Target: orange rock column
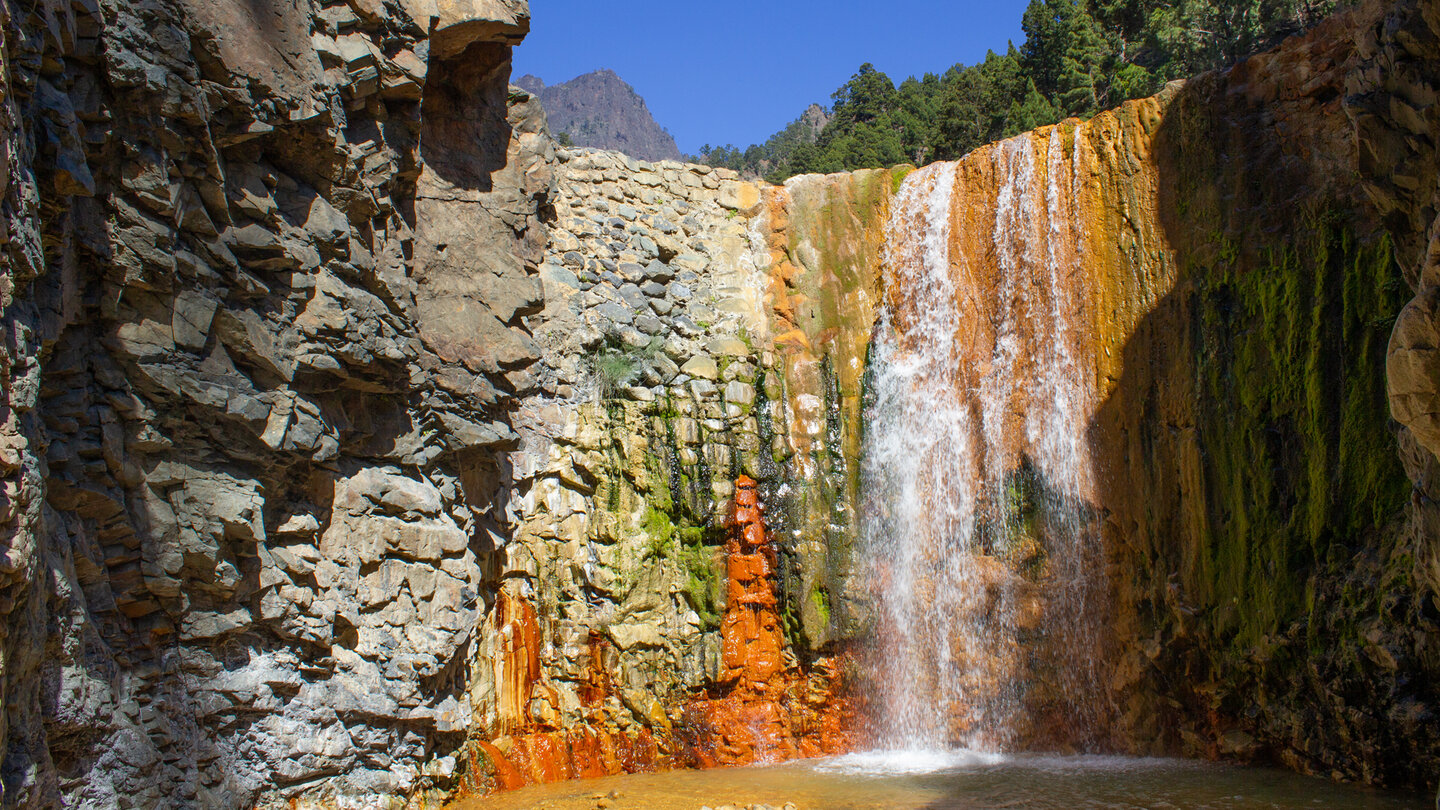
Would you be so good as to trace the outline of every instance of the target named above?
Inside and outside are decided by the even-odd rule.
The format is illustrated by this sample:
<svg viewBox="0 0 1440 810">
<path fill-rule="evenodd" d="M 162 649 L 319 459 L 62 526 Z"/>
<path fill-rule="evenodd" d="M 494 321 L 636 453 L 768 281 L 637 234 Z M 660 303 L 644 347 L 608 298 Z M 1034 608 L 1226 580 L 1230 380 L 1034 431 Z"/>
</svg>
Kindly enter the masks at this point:
<svg viewBox="0 0 1440 810">
<path fill-rule="evenodd" d="M 721 682 L 736 687 L 741 694 L 758 697 L 774 697 L 784 690 L 783 639 L 772 577 L 775 569 L 775 551 L 769 540 L 761 514 L 755 481 L 743 475 L 736 481 L 736 492 L 730 523 L 730 535 L 726 544 L 727 566 L 727 607 L 721 622 L 723 662 Z"/>
</svg>

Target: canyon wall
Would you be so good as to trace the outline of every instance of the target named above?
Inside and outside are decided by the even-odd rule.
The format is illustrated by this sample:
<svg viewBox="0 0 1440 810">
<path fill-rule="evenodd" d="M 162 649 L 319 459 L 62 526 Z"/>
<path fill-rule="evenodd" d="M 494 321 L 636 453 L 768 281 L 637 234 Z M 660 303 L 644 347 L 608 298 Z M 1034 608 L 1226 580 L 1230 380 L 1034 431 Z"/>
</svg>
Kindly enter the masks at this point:
<svg viewBox="0 0 1440 810">
<path fill-rule="evenodd" d="M 4 38 L 5 519 L 0 796 L 6 806 L 251 806 L 303 801 L 394 800 L 452 790 L 463 773 L 484 788 L 512 733 L 584 728 L 626 747 L 607 767 L 649 767 L 688 756 L 670 721 L 717 675 L 724 596 L 723 523 L 734 477 L 744 470 L 762 480 L 776 532 L 823 523 L 855 485 L 839 437 L 858 431 L 858 358 L 843 370 L 848 424 L 830 418 L 836 378 L 808 348 L 772 352 L 767 244 L 754 222 L 785 208 L 729 174 L 596 152 L 556 153 L 537 102 L 508 84 L 511 48 L 529 29 L 524 2 L 307 3 L 249 6 L 197 1 L 8 7 Z M 787 541 L 777 577 L 794 672 L 816 659 L 846 621 L 844 526 L 836 540 Z M 825 314 L 788 327 L 801 342 L 833 326 L 845 307 L 821 296 Z M 570 753 L 539 763 L 542 778 L 570 772 Z M 823 493 L 806 482 L 823 475 L 841 482 Z"/>
<path fill-rule="evenodd" d="M 1350 779 L 1425 786 L 1437 769 L 1435 732 L 1421 717 L 1440 700 L 1434 688 L 1437 583 L 1428 568 L 1437 544 L 1424 491 L 1407 485 L 1411 441 L 1387 419 L 1385 347 L 1413 272 L 1415 232 L 1372 202 L 1364 187 L 1404 175 L 1375 164 L 1375 152 L 1401 158 L 1389 136 L 1428 151 L 1437 133 L 1403 113 L 1435 91 L 1435 21 L 1419 3 L 1368 7 L 1223 74 L 1193 80 L 1171 99 L 1149 145 L 1154 174 L 1154 235 L 1137 230 L 1137 243 L 1160 237 L 1173 253 L 1158 290 L 1144 273 L 1116 285 L 1111 301 L 1153 300 L 1134 316 L 1112 354 L 1114 385 L 1095 423 L 1115 545 L 1118 601 L 1132 608 L 1127 672 L 1161 700 L 1134 700 L 1122 709 L 1141 729 L 1131 737 L 1169 739 L 1188 752 L 1266 756 L 1305 771 Z M 1383 76 L 1388 124 L 1356 124 L 1356 115 Z M 1410 48 L 1427 73 L 1400 69 L 1393 51 Z"/>
<path fill-rule="evenodd" d="M 487 568 L 506 508 L 498 448 L 514 440 L 513 405 L 534 386 L 526 370 L 539 356 L 522 319 L 538 309 L 552 148 L 538 104 L 508 90 L 510 48 L 529 30 L 524 1 L 242 4 L 156 1 L 6 5 L 4 18 L 5 540 L 3 599 L 3 804 L 30 807 L 247 807 L 301 795 L 404 795 L 426 786 L 420 767 L 464 742 L 467 677 L 480 620 L 496 601 Z"/>
<path fill-rule="evenodd" d="M 7 806 L 278 806 L 291 802 L 393 801 L 624 770 L 757 761 L 853 746 L 859 718 L 825 706 L 863 707 L 877 595 L 862 559 L 862 465 L 872 332 L 886 307 L 904 309 L 909 293 L 884 272 L 893 201 L 907 168 L 749 184 L 722 170 L 554 146 L 537 102 L 508 84 L 510 49 L 528 30 L 528 8 L 514 0 L 236 4 L 214 0 L 5 5 L 3 119 L 4 545 L 0 561 L 1 802 Z M 1025 273 L 1066 269 L 1033 294 L 1062 300 L 1087 378 L 1082 440 L 1091 473 L 1082 494 L 1105 552 L 1105 671 L 1081 743 L 1109 749 L 1276 758 L 1300 770 L 1386 783 L 1419 785 L 1434 775 L 1440 520 L 1436 505 L 1435 276 L 1437 20 L 1431 3 L 1370 4 L 1260 57 L 1103 114 L 981 149 L 956 164 L 949 248 L 972 291 L 963 355 L 986 375 L 996 329 L 981 301 Z M 1023 197 L 1070 230 L 1061 253 L 1028 255 L 994 226 Z M 734 480 L 753 479 L 766 542 L 735 540 Z M 747 645 L 725 634 L 734 592 L 759 601 L 774 593 Z M 1020 440 L 995 445 L 997 469 L 1022 463 Z M 1039 718 L 1066 714 L 1042 689 L 1031 696 Z M 757 672 L 779 673 L 784 690 L 755 683 Z"/>
<path fill-rule="evenodd" d="M 505 462 L 513 483 L 512 528 L 498 573 L 502 598 L 530 615 L 529 664 L 501 665 L 503 628 L 481 637 L 478 658 L 496 661 L 494 672 L 477 668 L 469 694 L 476 713 L 468 789 L 481 790 L 590 774 L 682 765 L 732 764 L 837 750 L 845 738 L 816 710 L 844 690 L 844 645 L 860 633 L 866 605 L 850 592 L 864 357 L 877 294 L 878 241 L 892 180 L 890 172 L 799 178 L 787 188 L 758 188 L 727 171 L 667 162 L 647 163 L 607 151 L 560 150 L 549 242 L 541 269 L 545 307 L 528 320 L 543 358 L 536 368 L 537 393 L 522 403 L 513 424 L 521 438 Z M 729 704 L 701 700 L 729 691 L 722 619 L 728 614 L 727 517 L 740 475 L 758 483 L 777 553 L 765 585 L 775 591 L 776 628 L 785 642 L 775 681 L 793 685 L 768 697 L 777 731 L 753 739 Z"/>
</svg>

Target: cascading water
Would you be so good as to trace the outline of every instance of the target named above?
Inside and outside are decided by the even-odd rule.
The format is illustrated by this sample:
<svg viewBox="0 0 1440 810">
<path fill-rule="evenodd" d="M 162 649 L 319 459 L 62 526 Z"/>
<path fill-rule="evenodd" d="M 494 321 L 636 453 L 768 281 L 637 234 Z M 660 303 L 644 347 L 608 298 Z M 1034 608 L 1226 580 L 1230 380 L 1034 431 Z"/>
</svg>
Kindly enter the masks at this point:
<svg viewBox="0 0 1440 810">
<path fill-rule="evenodd" d="M 884 260 L 885 303 L 874 339 L 864 455 L 865 520 L 862 530 L 878 604 L 874 714 L 881 748 L 916 751 L 959 747 L 992 751 L 1024 747 L 1085 747 L 1097 739 L 1101 708 L 1096 678 L 1103 574 L 1086 431 L 1096 402 L 1093 340 L 1085 320 L 1092 308 L 1076 221 L 1083 185 L 1076 171 L 1079 144 L 1069 158 L 1058 127 L 1045 140 L 1023 135 L 957 163 L 937 163 L 909 175 L 893 201 Z M 966 217 L 978 198 L 986 198 L 993 218 Z"/>
</svg>

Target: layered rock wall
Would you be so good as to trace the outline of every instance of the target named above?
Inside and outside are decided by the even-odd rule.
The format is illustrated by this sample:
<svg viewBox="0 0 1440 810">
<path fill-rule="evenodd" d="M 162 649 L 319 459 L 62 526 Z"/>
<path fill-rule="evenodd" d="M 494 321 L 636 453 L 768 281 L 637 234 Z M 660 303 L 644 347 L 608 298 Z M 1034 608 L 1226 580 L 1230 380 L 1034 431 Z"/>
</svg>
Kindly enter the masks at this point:
<svg viewBox="0 0 1440 810">
<path fill-rule="evenodd" d="M 1228 70 L 1171 86 L 1160 96 L 977 150 L 956 164 L 949 251 L 961 319 L 954 348 L 964 391 L 984 386 L 996 363 L 1021 369 L 994 414 L 974 414 L 995 432 L 982 463 L 1022 470 L 1028 456 L 1048 476 L 1037 442 L 1064 440 L 1059 423 L 1036 432 L 1030 420 L 1047 347 L 1034 344 L 1061 320 L 1089 379 L 1084 386 L 1086 473 L 1066 481 L 1102 519 L 1105 577 L 1103 681 L 1089 687 L 1100 734 L 1091 744 L 1127 750 L 1261 758 L 1340 778 L 1422 787 L 1433 779 L 1437 746 L 1426 716 L 1437 703 L 1434 639 L 1440 603 L 1432 568 L 1438 544 L 1428 492 L 1434 457 L 1426 444 L 1432 323 L 1425 274 L 1433 206 L 1435 19 L 1429 4 L 1368 5 Z M 1068 700 L 1022 685 L 1026 719 L 1042 718 Z M 1019 628 L 1031 645 L 996 670 L 1011 674 L 1037 666 L 1038 636 Z M 925 298 L 893 284 L 885 293 L 898 320 Z M 1045 742 L 1064 717 L 1022 733 L 1015 744 Z M 1054 317 L 1036 314 L 1052 298 L 1066 301 Z M 1395 325 L 1409 285 L 1420 292 Z M 981 562 L 1004 560 L 1002 551 L 980 551 Z"/>
<path fill-rule="evenodd" d="M 487 566 L 504 513 L 497 446 L 514 438 L 509 415 L 536 355 L 522 318 L 537 307 L 551 147 L 538 106 L 508 91 L 509 49 L 529 28 L 524 3 L 145 3 L 8 5 L 4 24 L 5 139 L 6 521 L 3 802 L 8 806 L 247 807 L 301 794 L 403 795 L 426 786 L 417 770 L 464 739 L 470 659 L 481 617 L 495 600 Z"/>
</svg>

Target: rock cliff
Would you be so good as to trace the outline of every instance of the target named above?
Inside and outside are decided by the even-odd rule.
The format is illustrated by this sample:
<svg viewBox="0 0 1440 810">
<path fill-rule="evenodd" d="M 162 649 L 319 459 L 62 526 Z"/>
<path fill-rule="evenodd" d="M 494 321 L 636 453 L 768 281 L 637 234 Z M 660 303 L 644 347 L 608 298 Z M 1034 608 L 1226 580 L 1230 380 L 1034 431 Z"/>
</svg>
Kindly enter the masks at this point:
<svg viewBox="0 0 1440 810">
<path fill-rule="evenodd" d="M 536 103 L 508 89 L 509 49 L 529 28 L 523 1 L 237 5 L 199 1 L 8 6 L 4 19 L 5 475 L 3 802 L 8 806 L 252 807 L 303 794 L 402 795 L 423 786 L 418 768 L 465 737 L 464 687 L 481 617 L 495 605 L 484 562 L 505 516 L 497 448 L 515 439 L 510 419 L 538 354 L 522 319 L 538 308 L 553 146 Z"/>
<path fill-rule="evenodd" d="M 515 81 L 516 85 L 539 97 L 555 134 L 565 133 L 576 146 L 616 150 L 641 160 L 682 160 L 682 155 L 672 136 L 655 120 L 643 98 L 626 82 L 612 70 L 602 69 L 587 73 L 560 84 L 548 85 L 538 77 L 528 74 Z"/>
<path fill-rule="evenodd" d="M 703 705 L 731 699 L 776 721 L 761 754 L 827 751 L 853 740 L 811 710 L 838 696 L 864 698 L 863 644 L 878 625 L 858 543 L 871 334 L 884 306 L 904 308 L 907 291 L 881 272 L 902 168 L 752 185 L 725 171 L 554 145 L 535 97 L 509 85 L 510 49 L 528 30 L 528 8 L 516 0 L 235 4 L 225 0 L 47 1 L 3 8 L 2 213 L 4 555 L 0 555 L 1 800 L 7 806 L 238 807 L 382 801 L 677 764 L 745 761 L 758 753 Z M 970 289 L 993 294 L 1008 266 L 994 227 L 1002 193 L 1059 197 L 1082 239 L 1061 251 L 1091 387 L 1084 440 L 1095 474 L 1087 493 L 1106 553 L 1107 668 L 1090 745 L 1123 750 L 1276 758 L 1303 771 L 1416 786 L 1436 773 L 1440 531 L 1436 500 L 1436 98 L 1440 21 L 1427 1 L 1376 2 L 1252 60 L 1121 108 L 979 150 L 954 166 L 953 246 Z M 726 640 L 739 596 L 770 590 L 759 632 Z M 755 681 L 737 644 L 758 639 L 791 698 Z M 736 540 L 731 504 L 763 506 L 767 543 Z M 979 363 L 995 341 L 979 311 L 964 352 Z M 1019 440 L 995 454 L 1020 464 Z M 764 578 L 736 562 L 761 556 Z"/>
</svg>

